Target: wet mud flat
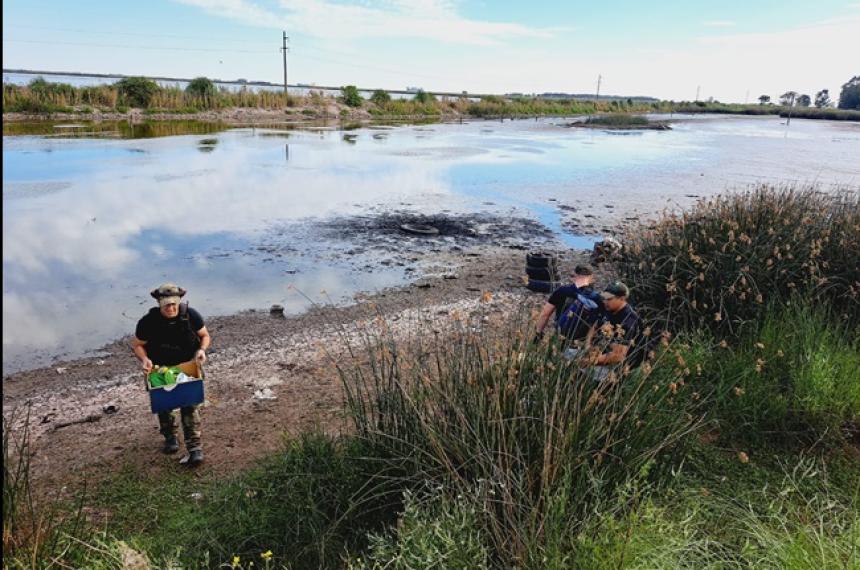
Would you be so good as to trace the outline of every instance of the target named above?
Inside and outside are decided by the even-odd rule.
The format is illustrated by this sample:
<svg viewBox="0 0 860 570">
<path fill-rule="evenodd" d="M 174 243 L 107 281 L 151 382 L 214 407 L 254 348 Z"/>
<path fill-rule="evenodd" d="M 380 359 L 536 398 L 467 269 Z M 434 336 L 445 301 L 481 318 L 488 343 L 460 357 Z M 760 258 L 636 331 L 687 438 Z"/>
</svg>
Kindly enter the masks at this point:
<svg viewBox="0 0 860 570">
<path fill-rule="evenodd" d="M 397 211 L 370 211 L 365 214 L 296 222 L 274 227 L 255 249 L 266 255 L 277 257 L 302 253 L 294 240 L 298 235 L 301 243 L 316 244 L 313 256 L 328 262 L 348 264 L 354 271 L 371 272 L 381 267 L 396 268 L 402 267 L 406 279 L 413 279 L 434 275 L 448 267 L 454 270 L 458 258 L 482 257 L 485 250 L 506 250 L 522 252 L 532 249 L 548 249 L 562 252 L 566 249 L 553 232 L 538 221 L 515 213 L 505 214 L 487 212 L 469 213 L 441 212 L 434 214 L 423 214 L 405 210 Z"/>
</svg>

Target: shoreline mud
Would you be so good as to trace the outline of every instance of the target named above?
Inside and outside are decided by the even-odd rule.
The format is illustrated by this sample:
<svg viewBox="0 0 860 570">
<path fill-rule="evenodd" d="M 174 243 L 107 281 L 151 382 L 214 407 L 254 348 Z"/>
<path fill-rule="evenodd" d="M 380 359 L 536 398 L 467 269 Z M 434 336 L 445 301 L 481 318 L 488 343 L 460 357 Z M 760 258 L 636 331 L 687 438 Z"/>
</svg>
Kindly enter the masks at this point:
<svg viewBox="0 0 860 570">
<path fill-rule="evenodd" d="M 348 428 L 344 415 L 341 384 L 333 363 L 349 364 L 345 339 L 371 329 L 381 319 L 406 334 L 416 334 L 415 325 L 431 328 L 479 314 L 505 315 L 518 310 L 534 311 L 542 305 L 546 295 L 528 291 L 520 274 L 524 271 L 525 251 L 502 247 L 486 248 L 481 252 L 455 252 L 438 259 L 447 272 L 423 277 L 404 287 L 395 287 L 356 297 L 355 303 L 347 306 L 315 306 L 302 314 L 284 317 L 260 310 L 206 320 L 214 340 L 206 367 L 206 404 L 202 407 L 204 447 L 207 459 L 197 475 L 227 475 L 278 449 L 284 435 L 313 430 L 339 434 Z M 52 366 L 19 372 L 4 377 L 3 413 L 13 431 L 21 433 L 26 423 L 29 431 L 33 480 L 39 489 L 54 489 L 87 481 L 93 483 L 127 465 L 141 472 L 179 469 L 177 457 L 160 454 L 161 438 L 145 392 L 142 373 L 125 337 L 105 346 L 103 356 L 65 361 Z M 588 251 L 566 251 L 560 258 L 564 271 L 588 259 Z"/>
</svg>

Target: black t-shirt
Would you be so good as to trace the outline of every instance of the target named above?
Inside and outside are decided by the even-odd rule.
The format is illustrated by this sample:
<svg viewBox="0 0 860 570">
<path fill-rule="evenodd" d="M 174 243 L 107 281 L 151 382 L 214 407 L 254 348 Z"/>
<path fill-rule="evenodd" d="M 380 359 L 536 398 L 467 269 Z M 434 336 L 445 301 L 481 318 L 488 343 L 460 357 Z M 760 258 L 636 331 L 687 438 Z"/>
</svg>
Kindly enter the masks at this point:
<svg viewBox="0 0 860 570">
<path fill-rule="evenodd" d="M 203 318 L 197 310 L 188 307 L 185 317 L 180 310 L 180 315 L 172 319 L 165 318 L 157 307 L 152 309 L 137 323 L 135 335 L 138 339 L 146 342 L 145 348 L 149 358 L 154 364 L 170 366 L 191 360 L 200 346 L 200 340 L 196 332 L 205 327 Z"/>
<path fill-rule="evenodd" d="M 557 288 L 550 296 L 548 302 L 555 306 L 555 312 L 556 324 L 562 334 L 573 340 L 585 338 L 591 326 L 596 321 L 602 310 L 602 300 L 599 294 L 590 287 L 578 288 L 575 283 Z"/>
<path fill-rule="evenodd" d="M 624 308 L 614 314 L 608 311 L 603 311 L 600 319 L 597 324 L 598 329 L 596 339 L 598 341 L 602 339 L 611 344 L 622 344 L 632 347 L 637 341 L 640 331 L 641 319 L 629 303 Z"/>
</svg>

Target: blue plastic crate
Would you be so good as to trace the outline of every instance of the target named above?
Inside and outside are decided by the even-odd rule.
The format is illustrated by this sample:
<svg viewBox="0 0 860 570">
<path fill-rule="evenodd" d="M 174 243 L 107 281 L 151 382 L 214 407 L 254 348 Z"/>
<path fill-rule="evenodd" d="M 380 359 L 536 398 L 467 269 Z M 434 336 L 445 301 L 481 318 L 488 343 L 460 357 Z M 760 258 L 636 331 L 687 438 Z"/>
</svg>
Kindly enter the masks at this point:
<svg viewBox="0 0 860 570">
<path fill-rule="evenodd" d="M 197 379 L 166 386 L 150 387 L 147 379 L 147 385 L 150 397 L 151 411 L 157 413 L 174 409 L 203 403 L 204 399 L 203 373 L 201 368 L 194 362 L 180 364 L 179 368 L 188 375 Z"/>
</svg>

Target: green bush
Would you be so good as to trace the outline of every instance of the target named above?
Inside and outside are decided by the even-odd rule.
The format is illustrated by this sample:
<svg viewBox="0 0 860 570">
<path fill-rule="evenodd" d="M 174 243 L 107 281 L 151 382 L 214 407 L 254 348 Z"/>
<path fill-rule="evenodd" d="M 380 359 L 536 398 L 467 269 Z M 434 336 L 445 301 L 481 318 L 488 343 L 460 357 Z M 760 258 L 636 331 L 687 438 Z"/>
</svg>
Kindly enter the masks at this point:
<svg viewBox="0 0 860 570">
<path fill-rule="evenodd" d="M 185 89 L 185 92 L 195 97 L 206 98 L 211 98 L 216 96 L 218 92 L 214 83 L 209 79 L 205 77 L 198 77 L 191 80 Z"/>
<path fill-rule="evenodd" d="M 380 107 L 384 106 L 391 101 L 391 97 L 389 93 L 380 89 L 376 89 L 373 93 L 370 99 L 374 104 Z"/>
<path fill-rule="evenodd" d="M 675 331 L 705 327 L 720 337 L 736 333 L 746 323 L 757 323 L 770 301 L 786 301 L 796 293 L 813 302 L 832 301 L 838 309 L 837 316 L 843 320 L 857 322 L 860 318 L 860 191 L 848 191 L 826 194 L 813 187 L 772 187 L 766 185 L 700 202 L 691 210 L 679 216 L 671 215 L 646 228 L 634 228 L 626 234 L 623 256 L 618 268 L 623 280 L 632 286 L 636 306 L 648 316 L 667 323 Z"/>
<path fill-rule="evenodd" d="M 341 96 L 344 103 L 349 106 L 357 108 L 362 106 L 363 100 L 356 86 L 352 85 L 341 87 Z"/>
<path fill-rule="evenodd" d="M 414 97 L 413 100 L 418 103 L 422 104 L 426 104 L 437 101 L 436 100 L 435 96 L 422 90 L 419 90 Z"/>
<path fill-rule="evenodd" d="M 114 84 L 123 100 L 133 107 L 146 108 L 149 104 L 153 97 L 160 89 L 157 83 L 144 77 L 128 77 L 122 79 Z"/>
<path fill-rule="evenodd" d="M 365 558 L 355 560 L 348 565 L 349 570 L 429 570 L 434 569 L 485 570 L 490 567 L 490 557 L 486 547 L 486 542 L 480 530 L 480 516 L 474 502 L 464 498 L 452 500 L 437 492 L 420 499 L 411 493 L 406 493 L 404 511 L 399 518 L 400 523 L 392 535 L 377 534 L 371 535 L 369 552 Z"/>
</svg>

